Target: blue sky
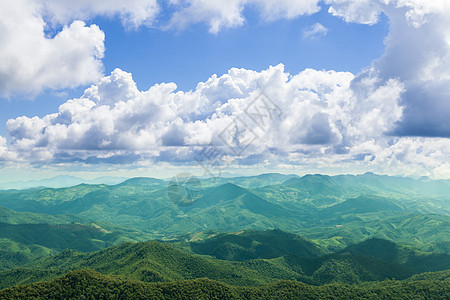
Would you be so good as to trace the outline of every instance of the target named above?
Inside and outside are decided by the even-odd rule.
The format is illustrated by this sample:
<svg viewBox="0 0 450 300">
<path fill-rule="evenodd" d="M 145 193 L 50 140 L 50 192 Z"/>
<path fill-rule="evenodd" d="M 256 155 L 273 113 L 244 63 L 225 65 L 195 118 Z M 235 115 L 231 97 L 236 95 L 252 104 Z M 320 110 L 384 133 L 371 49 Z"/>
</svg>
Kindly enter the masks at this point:
<svg viewBox="0 0 450 300">
<path fill-rule="evenodd" d="M 156 169 L 164 170 L 199 169 L 195 159 L 210 144 L 220 148 L 235 172 L 275 171 L 296 173 L 315 172 L 332 173 L 373 171 L 386 174 L 429 175 L 440 179 L 450 176 L 447 147 L 450 136 L 448 70 L 450 47 L 447 43 L 449 18 L 445 14 L 445 0 L 432 4 L 419 0 L 402 3 L 391 0 L 388 5 L 375 0 L 360 4 L 349 1 L 253 1 L 239 0 L 226 2 L 133 0 L 127 5 L 119 2 L 83 1 L 72 7 L 61 2 L 47 3 L 37 0 L 22 0 L 16 3 L 2 4 L 4 13 L 0 16 L 6 25 L 0 26 L 0 35 L 6 42 L 0 52 L 0 59 L 7 62 L 0 71 L 0 176 L 36 177 L 36 169 L 46 169 L 45 176 L 70 172 L 82 174 L 131 174 Z M 279 120 L 270 119 L 270 128 L 259 128 L 258 139 L 241 155 L 232 155 L 230 144 L 220 137 L 227 124 L 245 116 L 246 107 L 255 102 L 262 91 L 285 112 Z M 18 20 L 24 20 L 24 26 L 14 26 Z M 178 87 L 160 84 L 174 82 Z"/>
<path fill-rule="evenodd" d="M 218 34 L 209 34 L 206 24 L 198 24 L 181 31 L 176 30 L 167 31 L 154 28 L 143 27 L 131 30 L 125 29 L 118 18 L 97 17 L 88 22 L 98 25 L 105 34 L 105 56 L 103 60 L 105 75 L 118 68 L 132 73 L 139 89 L 147 89 L 154 84 L 165 82 L 175 82 L 180 90 L 187 91 L 195 88 L 198 82 L 206 81 L 212 74 L 222 75 L 234 67 L 260 71 L 272 65 L 283 63 L 287 72 L 295 74 L 307 68 L 341 71 L 349 71 L 355 74 L 371 64 L 372 60 L 381 56 L 384 51 L 383 41 L 388 32 L 388 20 L 383 15 L 377 24 L 372 25 L 348 23 L 329 14 L 325 8 L 316 14 L 290 20 L 280 20 L 268 23 L 261 20 L 255 12 L 250 10 L 244 12 L 246 19 L 245 25 L 239 28 L 226 29 Z M 0 100 L 0 134 L 7 135 L 4 125 L 8 119 L 23 116 L 42 116 L 54 112 L 57 107 L 68 99 L 80 96 L 88 85 L 83 85 L 75 89 L 65 89 L 61 91 L 47 90 L 36 96 L 16 95 Z M 324 36 L 305 38 L 302 33 L 317 22 L 328 28 L 328 33 Z"/>
</svg>

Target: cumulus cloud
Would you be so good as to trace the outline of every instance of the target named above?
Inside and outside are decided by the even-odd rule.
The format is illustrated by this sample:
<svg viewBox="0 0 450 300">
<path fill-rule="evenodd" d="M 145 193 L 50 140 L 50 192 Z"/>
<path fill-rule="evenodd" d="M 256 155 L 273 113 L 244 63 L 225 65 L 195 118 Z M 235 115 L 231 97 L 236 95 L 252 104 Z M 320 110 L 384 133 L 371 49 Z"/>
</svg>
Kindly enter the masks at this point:
<svg viewBox="0 0 450 300">
<path fill-rule="evenodd" d="M 197 0 L 179 1 L 175 0 L 170 2 L 177 8 L 166 28 L 170 29 L 174 28 L 179 29 L 183 29 L 191 24 L 202 23 L 206 23 L 209 28 L 209 32 L 216 34 L 223 29 L 237 27 L 243 25 L 245 21 L 243 14 L 244 7 L 256 7 L 260 12 L 261 17 L 266 21 L 272 21 L 283 18 L 291 19 L 303 15 L 313 14 L 320 10 L 317 0 L 292 1 L 288 0 L 275 1 L 271 0 L 218 0 L 214 1 L 202 0 Z"/>
<path fill-rule="evenodd" d="M 60 106 L 57 112 L 41 117 L 21 117 L 7 121 L 7 130 L 12 139 L 8 147 L 3 139 L 0 156 L 15 154 L 17 159 L 37 164 L 59 164 L 64 163 L 145 165 L 159 163 L 180 164 L 213 163 L 209 160 L 214 153 L 220 156 L 222 163 L 235 165 L 278 164 L 313 166 L 343 166 L 347 163 L 364 166 L 377 172 L 385 166 L 409 174 L 444 175 L 441 164 L 449 154 L 449 139 L 434 139 L 431 144 L 428 138 L 393 137 L 385 134 L 402 118 L 403 109 L 400 103 L 405 87 L 400 81 L 393 79 L 386 81 L 375 76 L 357 77 L 348 72 L 322 71 L 307 69 L 295 75 L 286 72 L 281 64 L 259 72 L 234 68 L 222 76 L 213 76 L 206 81 L 199 83 L 196 89 L 188 92 L 178 91 L 174 83 L 157 84 L 145 91 L 138 90 L 131 74 L 117 69 L 86 90 L 82 97 L 69 100 Z"/>
<path fill-rule="evenodd" d="M 368 24 L 373 24 L 377 22 L 379 14 L 384 13 L 390 20 L 390 32 L 385 40 L 386 50 L 383 56 L 373 62 L 370 71 L 362 72 L 360 77 L 370 77 L 372 72 L 377 72 L 379 77 L 384 79 L 397 78 L 405 84 L 406 90 L 400 102 L 405 108 L 403 117 L 392 131 L 393 135 L 413 136 L 450 137 L 450 17 L 448 13 L 450 9 L 450 1 L 402 0 L 380 0 L 364 1 L 330 0 L 326 2 L 331 4 L 330 13 L 342 17 L 347 21 Z"/>
<path fill-rule="evenodd" d="M 0 47 L 0 95 L 7 96 L 15 92 L 23 92 L 38 93 L 45 88 L 57 89 L 76 86 L 89 83 L 101 77 L 102 71 L 101 59 L 104 52 L 104 33 L 95 25 L 87 26 L 81 21 L 76 21 L 65 27 L 53 38 L 47 38 L 44 31 L 45 23 L 36 13 L 38 4 L 25 0 L 17 0 L 14 5 L 10 5 L 6 2 L 1 2 L 0 7 L 0 36 L 2 47 Z"/>
<path fill-rule="evenodd" d="M 326 36 L 328 32 L 328 30 L 326 27 L 319 23 L 315 23 L 315 24 L 311 26 L 303 31 L 303 38 L 308 39 L 318 38 Z"/>
<path fill-rule="evenodd" d="M 103 76 L 104 34 L 97 25 L 87 26 L 84 21 L 98 15 L 119 16 L 126 27 L 135 28 L 141 25 L 151 25 L 158 11 L 157 0 L 108 1 L 67 1 L 17 0 L 17 1 L 0 1 L 0 62 L 0 96 L 7 97 L 18 93 L 33 96 L 38 94 L 45 89 L 55 89 L 72 88 L 95 82 Z M 46 33 L 48 29 L 57 32 L 53 37 Z"/>
</svg>

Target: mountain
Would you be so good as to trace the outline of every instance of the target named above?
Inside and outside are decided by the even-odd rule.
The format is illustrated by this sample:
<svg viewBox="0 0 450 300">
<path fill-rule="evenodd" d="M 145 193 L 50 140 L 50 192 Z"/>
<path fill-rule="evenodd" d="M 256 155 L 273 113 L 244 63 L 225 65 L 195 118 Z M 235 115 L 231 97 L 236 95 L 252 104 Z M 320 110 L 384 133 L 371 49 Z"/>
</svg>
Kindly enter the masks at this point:
<svg viewBox="0 0 450 300">
<path fill-rule="evenodd" d="M 91 270 L 71 271 L 65 275 L 50 282 L 43 282 L 5 289 L 0 291 L 0 298 L 5 299 L 30 299 L 34 298 L 47 299 L 113 299 L 119 295 L 123 299 L 333 299 L 447 299 L 450 272 L 431 274 L 432 278 L 400 281 L 391 281 L 351 286 L 339 284 L 320 286 L 313 286 L 293 281 L 281 281 L 260 287 L 237 287 L 207 279 L 188 280 L 171 283 L 148 283 L 125 280 L 119 277 L 104 275 Z"/>
<path fill-rule="evenodd" d="M 274 280 L 272 278 L 261 275 L 257 272 L 238 263 L 214 260 L 197 255 L 190 254 L 184 251 L 171 246 L 153 241 L 140 243 L 126 243 L 93 253 L 82 253 L 74 251 L 66 251 L 54 256 L 37 260 L 17 269 L 11 269 L 0 272 L 0 288 L 12 285 L 33 282 L 42 280 L 37 274 L 43 273 L 46 279 L 55 278 L 70 270 L 87 268 L 96 270 L 105 274 L 121 275 L 129 279 L 151 282 L 156 281 L 172 281 L 207 277 L 236 285 L 260 285 Z M 51 271 L 51 275 L 44 271 Z"/>
<path fill-rule="evenodd" d="M 200 293 L 213 297 L 247 298 L 298 298 L 306 296 L 314 299 L 344 297 L 350 298 L 448 298 L 450 256 L 450 181 L 384 176 L 367 173 L 360 175 L 327 176 L 318 174 L 299 177 L 294 175 L 266 174 L 255 176 L 227 178 L 200 178 L 195 187 L 195 197 L 179 206 L 176 197 L 184 197 L 189 189 L 175 188 L 167 181 L 153 178 L 137 177 L 108 185 L 101 182 L 94 184 L 81 183 L 73 186 L 56 188 L 38 187 L 22 190 L 0 190 L 0 290 L 0 299 L 37 297 L 70 298 L 108 298 L 111 292 L 125 299 L 153 295 L 158 298 L 188 297 L 195 298 Z"/>
<path fill-rule="evenodd" d="M 269 173 L 252 176 L 241 176 L 223 177 L 206 178 L 202 180 L 203 187 L 208 187 L 221 185 L 227 183 L 231 183 L 240 186 L 244 188 L 248 188 L 252 189 L 266 186 L 280 184 L 284 182 L 289 179 L 294 178 L 299 176 L 295 175 L 287 175 L 275 173 Z"/>
<path fill-rule="evenodd" d="M 450 254 L 449 248 L 450 238 L 450 217 L 444 215 L 430 214 L 418 214 L 403 212 L 388 216 L 378 213 L 349 215 L 349 221 L 344 218 L 329 220 L 322 220 L 312 227 L 295 230 L 294 232 L 318 242 L 329 250 L 334 251 L 345 248 L 348 245 L 353 244 L 371 238 L 375 237 L 393 241 L 412 246 L 423 250 L 434 251 Z"/>
<path fill-rule="evenodd" d="M 441 213 L 450 213 L 449 207 L 444 204 L 448 198 L 450 187 L 450 180 L 442 180 L 416 179 L 405 177 L 400 177 L 381 175 L 376 175 L 372 173 L 368 173 L 360 175 L 344 175 L 330 176 L 318 174 L 292 178 L 278 185 L 268 186 L 257 189 L 257 193 L 260 197 L 265 194 L 278 195 L 281 197 L 306 201 L 318 207 L 324 207 L 329 206 L 350 198 L 356 198 L 362 195 L 374 195 L 394 200 L 401 199 L 412 208 L 419 210 L 426 210 L 436 212 L 437 207 L 433 207 L 438 205 Z M 434 205 L 421 205 L 420 201 L 429 203 L 431 199 Z"/>
<path fill-rule="evenodd" d="M 403 279 L 417 273 L 429 271 L 437 271 L 450 269 L 450 255 L 442 253 L 429 253 L 417 250 L 411 247 L 396 244 L 390 241 L 376 238 L 369 239 L 365 241 L 348 247 L 335 253 L 328 254 L 321 248 L 307 240 L 293 234 L 283 232 L 278 230 L 272 231 L 249 231 L 226 234 L 220 234 L 206 239 L 200 242 L 190 242 L 190 249 L 196 253 L 210 255 L 220 259 L 235 261 L 249 261 L 264 258 L 277 258 L 277 264 L 286 266 L 293 271 L 298 271 L 305 276 L 301 280 L 310 283 L 324 283 L 336 280 L 351 283 L 388 278 Z M 250 262 L 253 266 L 256 261 Z"/>
<path fill-rule="evenodd" d="M 394 248 L 402 250 L 402 246 L 376 240 L 372 252 L 363 252 L 372 241 L 349 248 L 344 251 L 328 254 L 310 241 L 289 233 L 277 231 L 260 232 L 248 231 L 240 238 L 230 239 L 229 234 L 223 234 L 199 244 L 191 244 L 191 251 L 197 251 L 203 255 L 187 251 L 183 245 L 157 242 L 157 241 L 133 243 L 127 242 L 94 252 L 84 253 L 72 250 L 66 250 L 55 255 L 36 259 L 20 267 L 0 271 L 0 288 L 39 281 L 53 279 L 64 274 L 70 270 L 85 269 L 92 269 L 107 275 L 119 275 L 130 280 L 137 280 L 149 282 L 172 281 L 202 278 L 207 278 L 234 285 L 245 286 L 258 286 L 279 280 L 294 280 L 316 285 L 338 282 L 354 284 L 366 281 L 380 281 L 386 279 L 402 280 L 420 272 L 445 270 L 448 266 L 450 256 L 416 252 L 413 248 L 409 253 L 406 261 L 391 258 L 384 255 Z M 219 259 L 203 254 L 211 252 L 219 257 L 225 253 L 224 259 Z M 228 251 L 233 244 L 238 251 Z M 433 259 L 436 263 L 427 265 Z M 420 261 L 420 267 L 413 264 Z"/>
<path fill-rule="evenodd" d="M 141 232 L 131 231 L 108 223 L 100 222 L 97 224 L 84 218 L 72 215 L 53 215 L 25 212 L 16 212 L 6 208 L 0 207 L 0 270 L 20 266 L 36 258 L 55 254 L 65 249 L 75 249 L 81 251 L 93 251 L 98 250 L 127 241 L 141 241 L 150 239 L 151 237 Z"/>
<path fill-rule="evenodd" d="M 191 242 L 190 245 L 191 250 L 196 253 L 213 256 L 219 259 L 237 261 L 241 261 L 260 258 L 268 259 L 291 254 L 304 257 L 318 257 L 328 253 L 317 245 L 297 235 L 277 230 L 271 230 L 269 231 L 243 231 L 234 233 L 220 234 L 199 242 Z"/>
<path fill-rule="evenodd" d="M 126 178 L 105 176 L 89 180 L 73 176 L 63 175 L 53 177 L 39 180 L 19 181 L 0 183 L 0 190 L 7 190 L 14 189 L 21 190 L 25 189 L 45 187 L 50 188 L 59 188 L 75 186 L 81 184 L 111 184 L 109 185 L 117 184 L 126 180 Z"/>
<path fill-rule="evenodd" d="M 362 241 L 370 237 L 379 237 L 403 242 L 408 241 L 414 242 L 423 249 L 437 249 L 446 252 L 448 239 L 444 225 L 450 221 L 449 203 L 450 187 L 449 181 L 435 181 L 424 178 L 416 179 L 369 174 L 340 176 L 308 175 L 301 177 L 276 174 L 264 174 L 260 176 L 229 178 L 203 179 L 194 203 L 182 206 L 168 196 L 168 181 L 151 178 L 133 178 L 116 185 L 91 185 L 85 184 L 59 189 L 46 188 L 0 191 L 0 205 L 19 212 L 29 212 L 51 214 L 72 214 L 94 222 L 113 222 L 119 226 L 146 233 L 161 239 L 169 239 L 190 233 L 196 233 L 208 230 L 226 232 L 234 232 L 249 229 L 259 230 L 278 229 L 298 233 L 326 246 L 330 250 L 342 249 L 350 244 Z M 433 226 L 439 226 L 442 230 L 432 230 Z M 412 231 L 421 232 L 417 237 Z M 412 223 L 400 221 L 412 219 Z"/>
<path fill-rule="evenodd" d="M 355 198 L 351 198 L 323 209 L 318 213 L 321 220 L 328 220 L 323 223 L 347 223 L 353 220 L 358 220 L 362 214 L 376 213 L 383 216 L 396 215 L 405 211 L 405 208 L 391 200 L 376 196 L 360 196 Z"/>
<path fill-rule="evenodd" d="M 450 255 L 442 253 L 429 253 L 418 251 L 413 248 L 400 245 L 394 243 L 386 240 L 376 238 L 372 238 L 363 242 L 350 246 L 341 251 L 341 253 L 361 254 L 377 258 L 390 263 L 400 264 L 412 270 L 413 272 L 420 273 L 428 271 L 437 271 L 450 269 Z"/>
<path fill-rule="evenodd" d="M 50 224 L 54 225 L 59 224 L 63 224 L 79 222 L 85 222 L 86 220 L 81 217 L 73 215 L 54 215 L 44 214 L 25 212 L 16 212 L 10 209 L 0 207 L 0 223 L 11 224 Z"/>
</svg>

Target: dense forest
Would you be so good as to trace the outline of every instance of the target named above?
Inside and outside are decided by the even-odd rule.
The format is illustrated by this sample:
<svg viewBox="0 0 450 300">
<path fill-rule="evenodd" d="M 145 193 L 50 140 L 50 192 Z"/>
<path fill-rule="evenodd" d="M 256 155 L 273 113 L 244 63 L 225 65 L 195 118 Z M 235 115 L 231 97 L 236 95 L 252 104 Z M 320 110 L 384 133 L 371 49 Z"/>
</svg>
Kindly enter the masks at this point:
<svg viewBox="0 0 450 300">
<path fill-rule="evenodd" d="M 179 281 L 172 283 L 148 283 L 125 280 L 119 277 L 104 275 L 91 270 L 81 270 L 70 272 L 64 276 L 49 282 L 44 282 L 9 288 L 0 291 L 0 299 L 9 299 L 419 299 L 448 299 L 450 295 L 450 273 L 428 274 L 428 279 L 412 279 L 405 281 L 386 281 L 361 285 L 348 285 L 337 283 L 320 286 L 313 286 L 293 281 L 279 281 L 260 287 L 250 287 L 234 286 L 208 279 L 202 279 Z"/>
</svg>

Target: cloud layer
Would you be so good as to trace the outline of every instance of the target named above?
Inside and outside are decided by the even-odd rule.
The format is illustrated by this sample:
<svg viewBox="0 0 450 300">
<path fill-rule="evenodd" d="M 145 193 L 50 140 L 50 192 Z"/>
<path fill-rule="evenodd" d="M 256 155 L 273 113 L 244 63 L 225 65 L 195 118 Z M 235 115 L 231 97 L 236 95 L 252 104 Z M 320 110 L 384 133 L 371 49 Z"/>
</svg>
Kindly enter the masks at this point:
<svg viewBox="0 0 450 300">
<path fill-rule="evenodd" d="M 174 164 L 193 163 L 213 147 L 230 164 L 328 165 L 338 167 L 345 164 L 364 165 L 373 170 L 396 169 L 406 174 L 413 173 L 449 177 L 450 133 L 450 3 L 446 1 L 408 0 L 326 0 L 290 1 L 244 0 L 213 1 L 197 0 L 172 0 L 168 2 L 173 11 L 167 24 L 158 24 L 159 6 L 156 0 L 110 1 L 65 1 L 16 0 L 14 5 L 0 2 L 0 95 L 7 97 L 16 93 L 38 93 L 44 89 L 60 89 L 94 83 L 80 98 L 67 101 L 55 113 L 42 117 L 20 117 L 7 121 L 9 144 L 0 136 L 0 161 L 22 161 L 36 164 L 87 163 L 140 164 L 164 162 Z M 369 25 L 377 23 L 382 13 L 389 18 L 390 31 L 385 41 L 386 49 L 384 55 L 358 74 L 308 69 L 294 75 L 286 73 L 282 64 L 260 72 L 235 68 L 220 77 L 215 75 L 192 91 L 177 91 L 175 83 L 156 84 L 146 91 L 139 91 L 130 74 L 118 69 L 109 76 L 103 76 L 104 34 L 96 25 L 87 26 L 85 22 L 98 15 L 119 17 L 126 28 L 131 29 L 141 26 L 152 26 L 181 30 L 192 24 L 204 23 L 212 34 L 219 34 L 222 30 L 242 26 L 245 22 L 244 9 L 256 9 L 261 19 L 268 22 L 280 19 L 289 19 L 318 12 L 323 3 L 327 3 L 329 13 L 346 21 Z M 327 33 L 326 28 L 318 24 L 304 30 L 304 38 Z M 54 36 L 48 34 L 53 30 L 57 31 Z"/>
<path fill-rule="evenodd" d="M 282 64 L 260 72 L 242 69 L 233 69 L 219 77 L 214 75 L 208 81 L 199 83 L 195 90 L 187 92 L 177 91 L 174 83 L 158 84 L 145 91 L 139 91 L 130 74 L 118 69 L 86 90 L 81 98 L 70 100 L 60 106 L 58 112 L 40 118 L 21 117 L 7 121 L 7 128 L 12 143 L 7 149 L 4 143 L 0 151 L 16 153 L 18 159 L 40 164 L 79 163 L 90 163 L 136 164 L 166 162 L 172 164 L 193 164 L 197 160 L 210 164 L 211 160 L 204 152 L 214 150 L 224 155 L 220 163 L 243 164 L 339 164 L 347 162 L 354 164 L 364 164 L 377 168 L 387 164 L 402 167 L 413 163 L 423 169 L 436 169 L 448 153 L 450 143 L 446 138 L 434 141 L 443 147 L 438 150 L 420 138 L 393 138 L 385 135 L 395 123 L 402 118 L 402 108 L 399 103 L 405 86 L 394 78 L 383 84 L 373 78 L 360 80 L 355 87 L 353 74 L 346 72 L 322 71 L 308 69 L 293 76 L 285 72 Z"/>
</svg>

